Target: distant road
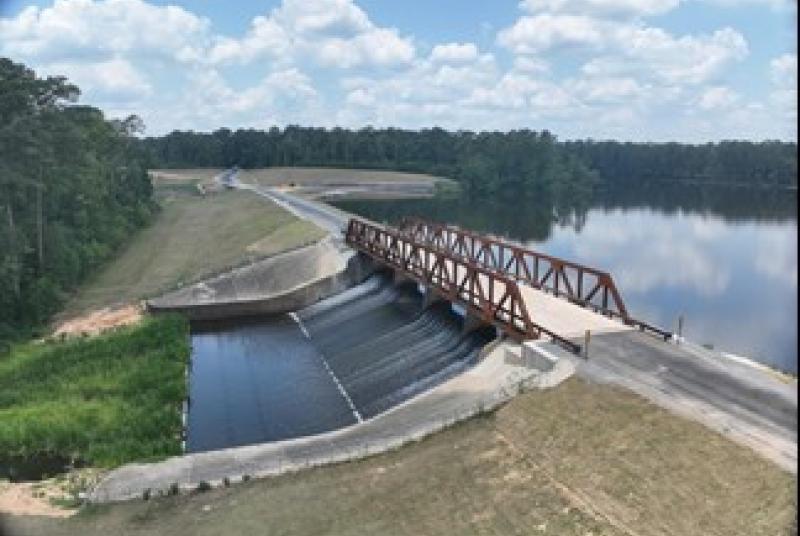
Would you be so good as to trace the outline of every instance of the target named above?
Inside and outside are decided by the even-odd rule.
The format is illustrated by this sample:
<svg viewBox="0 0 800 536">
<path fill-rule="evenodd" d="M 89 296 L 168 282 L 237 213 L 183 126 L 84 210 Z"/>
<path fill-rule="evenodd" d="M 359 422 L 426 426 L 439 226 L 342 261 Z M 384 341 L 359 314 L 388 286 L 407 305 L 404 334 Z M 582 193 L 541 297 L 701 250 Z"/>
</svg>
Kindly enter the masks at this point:
<svg viewBox="0 0 800 536">
<path fill-rule="evenodd" d="M 337 237 L 341 236 L 347 226 L 349 217 L 344 213 L 330 206 L 285 193 L 275 188 L 243 183 L 238 178 L 238 168 L 232 168 L 219 175 L 216 180 L 221 184 L 228 187 L 251 191 L 269 199 L 299 217 L 310 221 Z"/>
</svg>

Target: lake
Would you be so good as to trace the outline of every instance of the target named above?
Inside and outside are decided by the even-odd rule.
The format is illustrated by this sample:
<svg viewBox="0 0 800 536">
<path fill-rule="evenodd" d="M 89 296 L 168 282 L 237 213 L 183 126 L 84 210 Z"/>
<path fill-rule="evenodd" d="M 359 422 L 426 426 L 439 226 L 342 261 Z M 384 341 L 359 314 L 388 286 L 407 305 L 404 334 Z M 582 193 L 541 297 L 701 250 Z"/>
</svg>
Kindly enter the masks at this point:
<svg viewBox="0 0 800 536">
<path fill-rule="evenodd" d="M 532 200 L 475 198 L 466 197 L 398 200 L 337 200 L 331 204 L 379 222 L 398 223 L 403 217 L 416 216 L 460 225 L 466 228 L 502 236 L 533 249 L 609 271 L 613 275 L 631 315 L 667 329 L 676 330 L 679 316 L 683 316 L 683 334 L 690 340 L 725 352 L 748 357 L 783 371 L 797 374 L 797 191 L 774 192 L 661 186 L 635 191 L 604 192 L 579 206 L 559 205 Z"/>
</svg>

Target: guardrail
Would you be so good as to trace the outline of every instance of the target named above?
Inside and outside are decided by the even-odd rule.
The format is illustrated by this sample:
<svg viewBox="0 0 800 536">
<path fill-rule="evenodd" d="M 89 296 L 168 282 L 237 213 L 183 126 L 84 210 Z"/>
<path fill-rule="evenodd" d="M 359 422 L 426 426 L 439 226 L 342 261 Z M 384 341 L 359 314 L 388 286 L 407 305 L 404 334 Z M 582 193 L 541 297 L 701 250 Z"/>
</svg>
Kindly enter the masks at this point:
<svg viewBox="0 0 800 536">
<path fill-rule="evenodd" d="M 535 323 L 528 312 L 516 281 L 508 276 L 486 268 L 471 260 L 433 246 L 400 231 L 372 224 L 356 219 L 350 219 L 344 238 L 348 245 L 368 255 L 381 263 L 426 286 L 428 290 L 449 301 L 460 304 L 469 312 L 488 324 L 495 325 L 517 340 L 539 338 L 543 332 L 563 346 L 578 354 L 582 347 Z"/>
<path fill-rule="evenodd" d="M 403 234 L 437 249 L 465 259 L 493 272 L 502 274 L 527 284 L 534 288 L 565 298 L 574 304 L 592 309 L 596 312 L 621 319 L 624 323 L 637 326 L 642 330 L 649 330 L 665 338 L 670 338 L 672 333 L 631 317 L 610 274 L 601 270 L 525 248 L 450 225 L 432 222 L 417 218 L 412 218 L 401 221 L 400 229 Z"/>
</svg>

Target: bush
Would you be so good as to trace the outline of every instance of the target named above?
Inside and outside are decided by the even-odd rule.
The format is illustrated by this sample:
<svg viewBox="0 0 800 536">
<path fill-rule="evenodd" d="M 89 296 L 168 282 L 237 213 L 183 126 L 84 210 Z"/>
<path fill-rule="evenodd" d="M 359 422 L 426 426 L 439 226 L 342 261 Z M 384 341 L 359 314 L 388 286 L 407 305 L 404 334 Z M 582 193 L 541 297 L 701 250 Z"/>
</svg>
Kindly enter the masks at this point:
<svg viewBox="0 0 800 536">
<path fill-rule="evenodd" d="M 70 339 L 42 344 L 29 343 L 13 347 L 10 354 L 0 361 L 0 452 L 28 457 L 43 451 L 102 467 L 113 467 L 133 460 L 151 460 L 182 453 L 180 439 L 182 402 L 186 395 L 184 372 L 189 355 L 188 322 L 177 315 L 145 319 L 142 324 L 91 338 Z"/>
</svg>

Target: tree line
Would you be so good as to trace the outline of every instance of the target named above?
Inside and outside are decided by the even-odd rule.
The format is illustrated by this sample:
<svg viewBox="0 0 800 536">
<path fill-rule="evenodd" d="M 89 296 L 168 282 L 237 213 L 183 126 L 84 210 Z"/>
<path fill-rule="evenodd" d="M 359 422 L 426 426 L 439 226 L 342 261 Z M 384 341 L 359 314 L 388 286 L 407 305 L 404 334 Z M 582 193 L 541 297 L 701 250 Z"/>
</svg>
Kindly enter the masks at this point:
<svg viewBox="0 0 800 536">
<path fill-rule="evenodd" d="M 124 120 L 107 120 L 99 109 L 75 104 L 81 92 L 63 77 L 40 78 L 30 69 L 7 58 L 0 58 L 0 348 L 15 338 L 32 334 L 34 328 L 43 324 L 63 303 L 69 292 L 106 260 L 140 227 L 148 221 L 156 207 L 152 200 L 152 187 L 148 176 L 149 156 L 135 136 L 143 127 L 134 115 Z"/>
<path fill-rule="evenodd" d="M 230 167 L 235 165 L 246 169 L 279 166 L 308 166 L 380 169 L 426 173 L 453 178 L 472 192 L 491 193 L 510 191 L 517 195 L 555 196 L 590 190 L 596 178 L 589 168 L 566 151 L 548 131 L 518 130 L 507 132 L 450 132 L 440 128 L 433 128 L 416 131 L 393 128 L 377 129 L 371 127 L 355 130 L 289 126 L 284 128 L 274 127 L 268 130 L 240 129 L 234 131 L 224 128 L 208 133 L 176 131 L 161 137 L 150 137 L 142 140 L 157 165 L 164 167 Z"/>
<path fill-rule="evenodd" d="M 797 188 L 797 143 L 776 141 L 726 141 L 696 145 L 677 143 L 637 143 L 585 140 L 560 142 L 548 131 L 518 130 L 498 132 L 447 131 L 437 127 L 415 131 L 393 128 L 377 129 L 369 127 L 356 130 L 289 126 L 266 130 L 222 128 L 210 133 L 175 131 L 162 137 L 150 137 L 142 140 L 157 165 L 164 167 L 228 167 L 313 166 L 400 170 L 435 174 L 456 179 L 470 192 L 546 196 L 559 198 L 580 196 L 598 187 L 649 185 L 667 182 L 691 185 L 780 188 Z"/>
<path fill-rule="evenodd" d="M 725 141 L 695 145 L 676 143 L 625 143 L 613 141 L 597 141 L 587 140 L 565 142 L 566 149 L 598 173 L 605 183 L 612 185 L 648 185 L 666 183 L 694 185 L 775 188 L 797 188 L 797 144 L 778 141 Z"/>
</svg>

